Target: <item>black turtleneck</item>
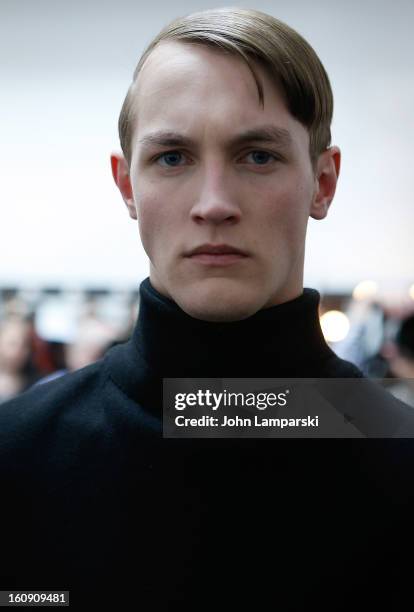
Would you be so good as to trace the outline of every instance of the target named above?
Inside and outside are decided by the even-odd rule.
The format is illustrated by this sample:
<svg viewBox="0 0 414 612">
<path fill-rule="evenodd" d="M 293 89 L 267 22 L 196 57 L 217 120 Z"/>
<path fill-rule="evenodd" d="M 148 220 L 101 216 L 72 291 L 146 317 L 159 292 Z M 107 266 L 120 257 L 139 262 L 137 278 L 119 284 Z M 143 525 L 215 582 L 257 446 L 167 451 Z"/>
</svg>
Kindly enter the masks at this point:
<svg viewBox="0 0 414 612">
<path fill-rule="evenodd" d="M 186 314 L 173 302 L 158 293 L 148 279 L 141 284 L 141 308 L 138 323 L 134 336 L 134 341 L 144 360 L 162 376 L 214 376 L 219 377 L 227 374 L 242 376 L 294 376 L 303 377 L 325 372 L 327 363 L 332 357 L 332 352 L 326 344 L 321 331 L 318 314 L 319 295 L 315 290 L 305 289 L 302 295 L 291 301 L 259 311 L 251 317 L 240 321 L 220 323 L 198 320 Z"/>
<path fill-rule="evenodd" d="M 308 377 L 329 378 L 362 377 L 361 372 L 352 364 L 338 358 L 325 342 L 319 322 L 319 293 L 311 289 L 304 289 L 302 295 L 288 302 L 261 310 L 249 318 L 240 321 L 219 323 L 202 321 L 186 314 L 171 300 L 162 295 L 152 287 L 147 278 L 140 286 L 140 305 L 138 321 L 129 343 L 109 357 L 109 368 L 114 381 L 131 397 L 146 404 L 152 412 L 154 403 L 159 404 L 162 378 L 198 378 L 243 377 L 304 378 Z"/>
</svg>

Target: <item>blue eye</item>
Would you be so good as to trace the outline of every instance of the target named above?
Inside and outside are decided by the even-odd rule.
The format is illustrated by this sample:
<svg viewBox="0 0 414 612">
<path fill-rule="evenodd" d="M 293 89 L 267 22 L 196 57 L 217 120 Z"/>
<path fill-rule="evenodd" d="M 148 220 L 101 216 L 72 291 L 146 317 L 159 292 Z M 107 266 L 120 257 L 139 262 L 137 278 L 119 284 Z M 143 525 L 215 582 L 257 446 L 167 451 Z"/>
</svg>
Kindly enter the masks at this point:
<svg viewBox="0 0 414 612">
<path fill-rule="evenodd" d="M 155 158 L 155 162 L 164 167 L 170 167 L 168 168 L 179 167 L 185 163 L 185 157 L 181 151 L 168 151 L 161 154 Z M 266 151 L 256 150 L 245 154 L 244 158 L 251 156 L 253 160 L 253 164 L 261 166 L 269 165 L 269 161 L 277 161 L 278 158 L 273 154 Z"/>
<path fill-rule="evenodd" d="M 258 151 L 253 151 L 248 154 L 248 155 L 252 155 L 254 160 L 257 165 L 267 165 L 265 164 L 269 161 L 269 157 L 275 160 L 275 156 L 265 151 L 257 150 Z"/>
<path fill-rule="evenodd" d="M 164 164 L 160 164 L 162 165 L 170 167 L 174 167 L 180 165 L 179 163 L 182 158 L 182 154 L 178 151 L 170 151 L 172 152 L 168 152 L 164 153 L 157 157 L 156 161 L 159 162 L 158 161 L 162 160 L 166 163 Z"/>
</svg>

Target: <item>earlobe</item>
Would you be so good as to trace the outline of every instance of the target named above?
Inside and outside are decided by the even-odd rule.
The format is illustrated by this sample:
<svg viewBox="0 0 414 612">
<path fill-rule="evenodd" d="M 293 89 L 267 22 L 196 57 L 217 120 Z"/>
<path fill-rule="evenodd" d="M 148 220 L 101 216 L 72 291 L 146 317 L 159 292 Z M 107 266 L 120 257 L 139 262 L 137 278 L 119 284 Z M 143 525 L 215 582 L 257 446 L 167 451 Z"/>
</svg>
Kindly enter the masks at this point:
<svg viewBox="0 0 414 612">
<path fill-rule="evenodd" d="M 317 162 L 316 175 L 316 188 L 310 211 L 310 216 L 315 219 L 319 220 L 326 217 L 331 203 L 335 194 L 340 168 L 341 153 L 338 147 L 331 147 L 320 155 Z"/>
<path fill-rule="evenodd" d="M 325 202 L 317 202 L 315 201 L 312 206 L 310 216 L 314 219 L 319 220 L 323 219 L 327 216 L 330 204 L 331 203 Z"/>
<path fill-rule="evenodd" d="M 133 194 L 129 173 L 128 165 L 123 155 L 115 153 L 111 153 L 111 167 L 114 180 L 118 188 L 127 207 L 130 217 L 136 220 L 137 218 L 137 214 Z"/>
</svg>

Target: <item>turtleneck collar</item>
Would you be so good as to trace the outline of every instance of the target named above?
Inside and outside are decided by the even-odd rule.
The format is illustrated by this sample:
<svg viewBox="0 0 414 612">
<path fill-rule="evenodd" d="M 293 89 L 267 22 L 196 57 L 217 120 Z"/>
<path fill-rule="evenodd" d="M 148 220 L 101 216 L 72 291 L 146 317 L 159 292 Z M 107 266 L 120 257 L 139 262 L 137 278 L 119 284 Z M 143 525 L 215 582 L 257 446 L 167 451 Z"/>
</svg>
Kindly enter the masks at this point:
<svg viewBox="0 0 414 612">
<path fill-rule="evenodd" d="M 107 362 L 111 376 L 119 387 L 135 400 L 141 402 L 162 392 L 162 378 L 200 378 L 323 377 L 324 364 L 335 355 L 325 342 L 319 323 L 319 293 L 311 289 L 304 289 L 302 295 L 288 302 L 262 310 L 242 321 L 218 323 L 202 321 L 189 316 L 172 301 L 156 291 L 147 278 L 140 286 L 140 305 L 138 321 L 129 342 L 115 347 L 108 352 Z"/>
<path fill-rule="evenodd" d="M 172 301 L 158 293 L 147 278 L 140 286 L 141 303 L 138 322 L 132 339 L 144 360 L 163 377 L 222 377 L 309 376 L 309 368 L 331 353 L 322 335 L 318 317 L 319 294 L 316 290 L 305 289 L 302 295 L 291 301 L 259 311 L 251 317 L 240 321 L 219 323 L 202 321 L 186 314 Z"/>
</svg>

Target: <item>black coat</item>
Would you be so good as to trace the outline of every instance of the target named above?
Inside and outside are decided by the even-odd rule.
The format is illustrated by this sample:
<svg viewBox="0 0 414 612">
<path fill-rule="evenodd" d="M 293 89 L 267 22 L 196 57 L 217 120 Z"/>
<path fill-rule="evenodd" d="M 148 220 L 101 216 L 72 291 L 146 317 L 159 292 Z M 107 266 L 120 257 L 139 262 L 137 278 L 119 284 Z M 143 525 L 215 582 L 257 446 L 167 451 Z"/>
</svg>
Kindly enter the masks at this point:
<svg viewBox="0 0 414 612">
<path fill-rule="evenodd" d="M 161 413 L 162 377 L 282 376 L 362 377 L 353 365 L 338 359 L 324 342 L 317 318 L 318 295 L 310 290 L 293 302 L 262 311 L 248 320 L 230 324 L 213 324 L 193 320 L 160 295 L 146 282 L 142 284 L 140 318 L 131 340 L 110 350 L 104 360 L 32 390 L 0 407 L 0 464 L 2 491 L 2 530 L 1 589 L 71 590 L 71 607 L 111 605 L 120 611 L 133 604 L 139 610 L 250 610 L 371 609 L 383 602 L 396 611 L 408 590 L 412 569 L 404 554 L 411 545 L 413 449 L 412 440 L 356 439 L 191 439 L 162 439 Z M 392 398 L 384 400 L 388 410 L 403 410 Z"/>
</svg>

